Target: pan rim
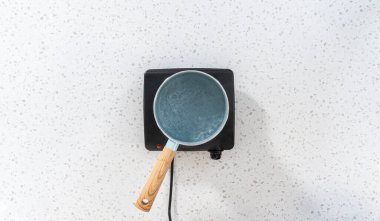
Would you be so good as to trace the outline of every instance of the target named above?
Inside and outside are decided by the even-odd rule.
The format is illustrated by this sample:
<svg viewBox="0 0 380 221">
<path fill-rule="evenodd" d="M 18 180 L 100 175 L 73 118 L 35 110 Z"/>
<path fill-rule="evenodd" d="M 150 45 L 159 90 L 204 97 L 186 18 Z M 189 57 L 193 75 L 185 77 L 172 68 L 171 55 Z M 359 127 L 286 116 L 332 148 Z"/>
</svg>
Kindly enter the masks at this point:
<svg viewBox="0 0 380 221">
<path fill-rule="evenodd" d="M 182 145 L 191 146 L 195 146 L 200 145 L 206 143 L 216 137 L 223 129 L 228 119 L 229 115 L 229 101 L 226 93 L 223 87 L 219 81 L 211 75 L 204 72 L 203 71 L 193 70 L 189 69 L 191 70 L 186 70 L 178 72 L 172 75 L 165 79 L 158 89 L 155 95 L 153 105 L 153 110 L 155 121 L 161 132 L 170 140 L 178 144 Z M 202 75 L 210 79 L 216 83 L 218 85 L 222 92 L 224 96 L 225 102 L 225 114 L 222 122 L 217 130 L 210 136 L 205 139 L 195 142 L 191 142 L 181 141 L 173 138 L 173 137 L 166 133 L 160 125 L 158 119 L 157 121 L 156 106 L 157 98 L 161 90 L 164 86 L 168 82 L 175 77 L 179 76 L 178 75 L 186 74 L 188 73 L 194 73 Z"/>
</svg>

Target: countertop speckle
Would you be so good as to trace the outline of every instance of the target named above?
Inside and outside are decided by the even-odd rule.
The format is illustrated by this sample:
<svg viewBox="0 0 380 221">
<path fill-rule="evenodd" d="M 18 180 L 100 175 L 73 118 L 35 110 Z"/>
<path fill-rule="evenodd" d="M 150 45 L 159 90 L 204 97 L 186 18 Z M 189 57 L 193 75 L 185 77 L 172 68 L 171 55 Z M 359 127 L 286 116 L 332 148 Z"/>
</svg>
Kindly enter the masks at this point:
<svg viewBox="0 0 380 221">
<path fill-rule="evenodd" d="M 167 220 L 168 182 L 167 177 L 150 213 L 141 213 L 133 205 L 159 153 L 146 151 L 144 147 L 142 101 L 143 73 L 151 68 L 199 67 L 230 68 L 235 72 L 236 114 L 236 143 L 234 149 L 224 152 L 220 161 L 211 161 L 207 152 L 179 153 L 176 158 L 173 220 L 191 221 L 266 220 L 380 220 L 380 2 L 372 0 L 346 1 L 214 1 L 197 0 L 193 1 L 56 1 L 0 1 L 0 221 L 36 221 Z"/>
</svg>

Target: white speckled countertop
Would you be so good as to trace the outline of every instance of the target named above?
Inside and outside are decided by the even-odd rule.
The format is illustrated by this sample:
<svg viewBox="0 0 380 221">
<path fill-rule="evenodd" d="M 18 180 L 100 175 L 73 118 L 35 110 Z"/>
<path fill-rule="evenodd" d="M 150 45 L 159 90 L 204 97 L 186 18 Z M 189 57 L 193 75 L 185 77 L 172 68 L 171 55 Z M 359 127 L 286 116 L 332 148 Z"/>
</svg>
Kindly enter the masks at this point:
<svg viewBox="0 0 380 221">
<path fill-rule="evenodd" d="M 207 152 L 179 153 L 176 162 L 173 220 L 191 221 L 260 220 L 380 220 L 380 2 L 375 0 L 343 1 L 118 1 L 0 1 L 0 221 L 36 221 L 167 220 L 168 178 L 164 184 L 151 213 L 143 213 L 134 208 L 133 204 L 158 154 L 144 150 L 142 103 L 143 73 L 150 68 L 185 67 L 205 67 L 228 68 L 234 70 L 236 85 L 236 143 L 233 150 L 224 152 L 221 161 L 211 161 Z"/>
</svg>

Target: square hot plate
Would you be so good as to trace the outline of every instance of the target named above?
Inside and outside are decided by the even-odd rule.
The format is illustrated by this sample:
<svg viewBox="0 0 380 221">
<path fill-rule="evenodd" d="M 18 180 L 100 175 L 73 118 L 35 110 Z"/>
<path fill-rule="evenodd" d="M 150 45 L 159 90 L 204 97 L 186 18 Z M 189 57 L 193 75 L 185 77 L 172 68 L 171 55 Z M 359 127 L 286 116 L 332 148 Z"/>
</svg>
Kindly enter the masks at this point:
<svg viewBox="0 0 380 221">
<path fill-rule="evenodd" d="M 159 129 L 155 121 L 153 113 L 153 103 L 155 95 L 159 87 L 166 78 L 180 71 L 189 70 L 195 70 L 202 71 L 209 74 L 218 80 L 225 89 L 229 102 L 229 115 L 225 126 L 223 129 L 215 138 L 208 142 L 197 146 L 190 146 L 180 145 L 177 151 L 209 151 L 212 159 L 220 159 L 222 151 L 232 149 L 234 145 L 235 115 L 234 79 L 233 72 L 228 69 L 200 68 L 177 68 L 173 69 L 151 69 L 146 71 L 144 75 L 144 92 L 143 99 L 144 123 L 144 136 L 146 149 L 153 151 L 159 151 L 163 148 L 168 139 Z"/>
</svg>

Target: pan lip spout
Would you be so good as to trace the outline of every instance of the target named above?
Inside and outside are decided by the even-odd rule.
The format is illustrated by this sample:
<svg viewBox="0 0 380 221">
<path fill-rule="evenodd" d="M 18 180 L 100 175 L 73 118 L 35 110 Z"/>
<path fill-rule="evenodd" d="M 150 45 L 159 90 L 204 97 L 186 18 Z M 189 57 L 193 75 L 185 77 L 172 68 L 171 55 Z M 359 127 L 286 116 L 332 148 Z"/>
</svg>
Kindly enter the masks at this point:
<svg viewBox="0 0 380 221">
<path fill-rule="evenodd" d="M 226 93 L 225 90 L 220 82 L 215 78 L 209 74 L 205 73 L 206 72 L 195 70 L 193 70 L 189 69 L 191 70 L 186 70 L 178 72 L 165 79 L 163 83 L 160 86 L 155 95 L 153 104 L 153 108 L 154 118 L 157 125 L 161 132 L 170 140 L 178 144 L 189 146 L 195 146 L 203 144 L 215 138 L 223 129 L 228 119 L 229 115 L 229 101 Z M 157 98 L 160 93 L 161 90 L 164 86 L 168 82 L 173 78 L 183 74 L 187 74 L 189 73 L 194 73 L 199 74 L 205 76 L 215 82 L 219 87 L 223 94 L 225 101 L 225 111 L 223 120 L 218 129 L 210 136 L 205 139 L 195 142 L 188 142 L 182 141 L 175 139 L 165 132 L 161 126 L 158 119 L 157 120 L 156 107 Z"/>
</svg>

